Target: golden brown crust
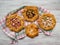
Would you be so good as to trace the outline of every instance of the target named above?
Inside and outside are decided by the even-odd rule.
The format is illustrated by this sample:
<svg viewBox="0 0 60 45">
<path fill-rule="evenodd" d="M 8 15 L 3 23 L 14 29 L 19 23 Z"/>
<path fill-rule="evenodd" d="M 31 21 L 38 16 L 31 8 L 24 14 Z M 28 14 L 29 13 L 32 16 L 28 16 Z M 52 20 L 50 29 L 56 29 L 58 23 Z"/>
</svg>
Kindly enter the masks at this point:
<svg viewBox="0 0 60 45">
<path fill-rule="evenodd" d="M 39 16 L 38 9 L 36 6 L 26 6 L 23 8 L 24 10 L 22 13 L 24 17 L 24 19 L 31 22 L 36 20 L 38 17 Z"/>
<path fill-rule="evenodd" d="M 28 37 L 33 38 L 37 36 L 38 36 L 38 28 L 35 24 L 31 24 L 29 25 L 24 29 L 26 29 L 25 32 Z"/>
<path fill-rule="evenodd" d="M 6 18 L 6 26 L 9 27 L 10 30 L 14 32 L 20 32 L 23 27 L 24 23 L 24 21 L 19 15 L 15 14 L 10 14 L 12 15 L 8 15 Z"/>
<path fill-rule="evenodd" d="M 38 23 L 41 28 L 47 31 L 53 29 L 54 28 L 56 24 L 56 20 L 53 14 L 51 14 L 47 13 L 49 14 L 45 13 L 43 15 L 39 16 Z"/>
</svg>

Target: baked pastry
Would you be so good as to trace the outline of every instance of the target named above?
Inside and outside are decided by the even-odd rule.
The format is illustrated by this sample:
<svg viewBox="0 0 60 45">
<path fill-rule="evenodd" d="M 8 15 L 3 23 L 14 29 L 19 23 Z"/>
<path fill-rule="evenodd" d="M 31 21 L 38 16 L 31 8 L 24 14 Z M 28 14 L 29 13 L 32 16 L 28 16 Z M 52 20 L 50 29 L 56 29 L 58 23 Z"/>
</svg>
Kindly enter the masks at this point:
<svg viewBox="0 0 60 45">
<path fill-rule="evenodd" d="M 30 22 L 35 21 L 38 17 L 39 16 L 38 9 L 36 6 L 26 6 L 22 9 L 24 9 L 22 13 L 25 20 L 30 21 Z"/>
<path fill-rule="evenodd" d="M 8 15 L 6 18 L 6 26 L 9 27 L 10 30 L 14 32 L 20 32 L 21 30 L 22 29 L 23 29 L 24 24 L 24 20 L 18 15 L 16 13 L 14 14 Z"/>
<path fill-rule="evenodd" d="M 53 14 L 47 13 L 42 14 L 44 15 L 39 16 L 38 23 L 41 28 L 47 31 L 48 31 L 54 28 L 56 24 L 56 20 Z"/>
<path fill-rule="evenodd" d="M 26 28 L 25 32 L 28 37 L 33 38 L 37 36 L 38 36 L 39 31 L 38 33 L 38 27 L 34 24 L 30 24 L 27 26 L 26 26 L 25 30 Z"/>
</svg>

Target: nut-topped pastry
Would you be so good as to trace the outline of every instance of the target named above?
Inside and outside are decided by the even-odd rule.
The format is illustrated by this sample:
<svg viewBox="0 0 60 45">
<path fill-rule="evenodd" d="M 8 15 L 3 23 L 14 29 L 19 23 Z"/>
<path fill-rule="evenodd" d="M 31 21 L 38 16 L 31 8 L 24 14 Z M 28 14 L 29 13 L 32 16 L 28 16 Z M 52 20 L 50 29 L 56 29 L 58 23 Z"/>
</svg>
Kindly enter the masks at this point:
<svg viewBox="0 0 60 45">
<path fill-rule="evenodd" d="M 45 31 L 51 30 L 55 27 L 56 23 L 56 20 L 53 14 L 47 13 L 45 13 L 39 17 L 38 22 L 39 25 L 42 29 L 47 30 Z"/>
<path fill-rule="evenodd" d="M 35 21 L 38 17 L 39 16 L 38 9 L 36 6 L 26 6 L 22 9 L 24 9 L 22 13 L 25 20 L 30 21 L 30 22 Z"/>
<path fill-rule="evenodd" d="M 24 24 L 24 20 L 18 15 L 16 13 L 14 14 L 8 15 L 6 18 L 6 25 L 11 31 L 16 32 L 20 32 L 21 30 L 22 29 L 23 29 Z"/>
<path fill-rule="evenodd" d="M 25 29 L 25 32 L 28 37 L 33 38 L 37 36 L 38 36 L 38 32 L 39 34 L 37 25 L 33 24 L 29 24 Z"/>
</svg>

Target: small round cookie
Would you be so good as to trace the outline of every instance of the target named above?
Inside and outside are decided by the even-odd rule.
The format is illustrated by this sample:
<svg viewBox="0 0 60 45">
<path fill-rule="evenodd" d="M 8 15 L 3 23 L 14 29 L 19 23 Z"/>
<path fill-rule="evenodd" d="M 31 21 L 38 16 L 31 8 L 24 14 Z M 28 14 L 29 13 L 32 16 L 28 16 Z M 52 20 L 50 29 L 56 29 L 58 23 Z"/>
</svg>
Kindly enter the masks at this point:
<svg viewBox="0 0 60 45">
<path fill-rule="evenodd" d="M 39 34 L 37 25 L 33 24 L 29 24 L 28 26 L 26 26 L 25 30 L 26 28 L 25 32 L 28 37 L 33 38 L 37 36 L 38 36 L 38 32 Z"/>
<path fill-rule="evenodd" d="M 38 18 L 39 14 L 38 9 L 36 6 L 26 6 L 22 9 L 24 9 L 22 13 L 25 20 L 30 21 L 30 22 L 34 21 Z"/>
<path fill-rule="evenodd" d="M 18 15 L 16 13 L 14 14 L 8 15 L 6 18 L 6 25 L 11 31 L 16 32 L 20 32 L 21 30 L 22 29 L 23 29 L 24 24 L 24 20 Z"/>
<path fill-rule="evenodd" d="M 38 21 L 37 21 L 40 27 L 46 31 L 52 30 L 55 26 L 56 24 L 56 20 L 53 14 L 47 13 L 42 14 L 44 15 L 39 16 L 39 17 Z"/>
</svg>

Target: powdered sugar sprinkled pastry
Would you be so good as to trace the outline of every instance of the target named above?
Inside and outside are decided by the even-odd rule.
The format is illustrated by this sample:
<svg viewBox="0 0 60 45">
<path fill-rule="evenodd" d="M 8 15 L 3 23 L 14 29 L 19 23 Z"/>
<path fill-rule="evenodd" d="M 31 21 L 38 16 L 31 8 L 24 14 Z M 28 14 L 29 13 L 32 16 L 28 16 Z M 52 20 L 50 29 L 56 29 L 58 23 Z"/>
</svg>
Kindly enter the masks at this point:
<svg viewBox="0 0 60 45">
<path fill-rule="evenodd" d="M 53 14 L 51 14 L 47 13 L 49 14 L 45 13 L 39 17 L 38 22 L 39 26 L 43 29 L 47 31 L 53 29 L 54 28 L 56 24 L 56 20 Z"/>
</svg>

